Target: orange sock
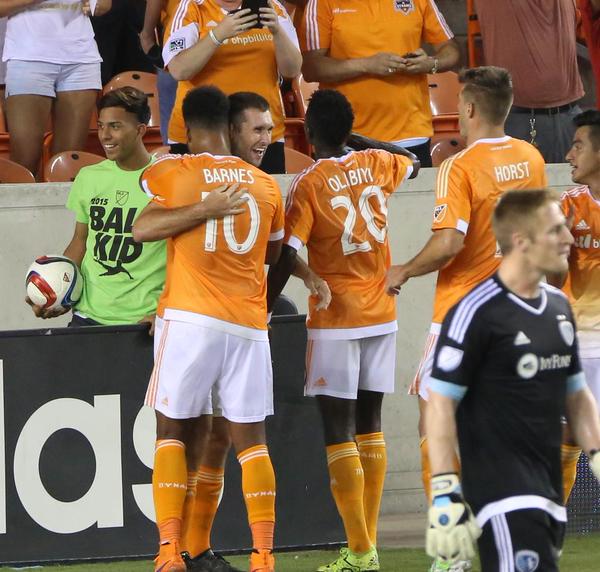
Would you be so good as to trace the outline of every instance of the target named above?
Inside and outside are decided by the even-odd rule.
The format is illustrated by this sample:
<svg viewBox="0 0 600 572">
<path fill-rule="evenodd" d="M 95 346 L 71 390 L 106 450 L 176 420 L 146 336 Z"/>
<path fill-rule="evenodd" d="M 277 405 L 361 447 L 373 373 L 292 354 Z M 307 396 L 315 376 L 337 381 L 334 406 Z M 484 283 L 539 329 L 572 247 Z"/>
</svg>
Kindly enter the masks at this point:
<svg viewBox="0 0 600 572">
<path fill-rule="evenodd" d="M 367 528 L 363 502 L 365 484 L 364 475 L 356 444 L 352 442 L 347 442 L 326 447 L 331 490 L 344 526 L 350 550 L 356 553 L 363 553 L 370 549 L 372 545 Z"/>
<path fill-rule="evenodd" d="M 188 551 L 193 558 L 211 547 L 210 536 L 215 516 L 217 511 L 224 480 L 224 469 L 202 466 L 193 476 L 195 489 L 189 507 L 189 513 L 184 512 L 182 549 Z M 186 506 L 188 502 L 189 495 L 186 499 Z"/>
<path fill-rule="evenodd" d="M 427 503 L 430 504 L 431 500 L 431 473 L 429 459 L 428 444 L 427 437 L 423 437 L 420 442 L 421 461 L 422 473 L 422 478 L 423 488 L 427 499 Z"/>
<path fill-rule="evenodd" d="M 157 525 L 159 530 L 160 543 L 163 544 L 174 541 L 180 541 L 182 516 L 187 486 L 187 473 L 184 443 L 175 439 L 157 440 L 155 449 L 154 466 L 152 480 L 154 501 Z"/>
<path fill-rule="evenodd" d="M 275 517 L 275 501 L 276 489 L 274 472 L 266 445 L 257 445 L 243 451 L 237 455 L 242 471 L 242 489 L 247 510 L 249 523 L 251 528 L 253 541 L 253 548 L 257 550 L 272 550 L 274 533 Z"/>
<path fill-rule="evenodd" d="M 387 455 L 383 432 L 377 432 L 368 434 L 355 435 L 361 463 L 364 473 L 364 487 L 363 504 L 368 533 L 373 546 L 377 545 L 377 529 L 380 506 L 382 496 L 387 465 Z"/>
<path fill-rule="evenodd" d="M 563 497 L 565 506 L 567 504 L 576 480 L 577 465 L 582 449 L 574 445 L 564 444 L 561 445 L 561 457 L 563 481 Z"/>
</svg>

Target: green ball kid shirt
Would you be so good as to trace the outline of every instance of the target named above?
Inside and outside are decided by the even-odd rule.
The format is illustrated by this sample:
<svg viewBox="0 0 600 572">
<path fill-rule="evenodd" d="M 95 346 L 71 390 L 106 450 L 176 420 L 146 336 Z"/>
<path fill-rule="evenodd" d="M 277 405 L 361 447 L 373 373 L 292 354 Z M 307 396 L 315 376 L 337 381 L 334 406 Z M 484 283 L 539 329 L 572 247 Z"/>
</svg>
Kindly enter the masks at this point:
<svg viewBox="0 0 600 572">
<path fill-rule="evenodd" d="M 165 282 L 166 255 L 166 241 L 138 243 L 133 240 L 132 229 L 134 221 L 150 200 L 140 187 L 139 178 L 150 162 L 144 168 L 134 171 L 126 171 L 118 167 L 115 161 L 106 160 L 97 164 L 83 168 L 75 178 L 67 202 L 67 208 L 75 212 L 77 222 L 86 224 L 88 228 L 86 251 L 81 266 L 84 283 L 83 295 L 74 308 L 76 313 L 105 325 L 131 324 L 139 322 L 144 316 L 155 313 L 158 300 Z"/>
</svg>

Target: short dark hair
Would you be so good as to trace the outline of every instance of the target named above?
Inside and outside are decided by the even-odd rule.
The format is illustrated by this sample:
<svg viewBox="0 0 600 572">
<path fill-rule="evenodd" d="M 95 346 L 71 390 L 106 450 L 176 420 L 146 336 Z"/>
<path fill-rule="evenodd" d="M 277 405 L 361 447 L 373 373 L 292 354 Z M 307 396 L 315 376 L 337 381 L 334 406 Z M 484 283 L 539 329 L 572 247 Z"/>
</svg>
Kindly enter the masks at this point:
<svg viewBox="0 0 600 572">
<path fill-rule="evenodd" d="M 508 254 L 512 249 L 512 234 L 519 231 L 534 235 L 537 224 L 535 213 L 546 204 L 554 202 L 559 203 L 559 198 L 556 192 L 550 189 L 526 189 L 509 191 L 503 194 L 496 206 L 492 218 L 492 226 L 502 254 Z"/>
<path fill-rule="evenodd" d="M 97 109 L 99 113 L 103 108 L 118 107 L 124 109 L 128 112 L 134 114 L 139 122 L 147 125 L 150 122 L 151 112 L 148 102 L 148 96 L 140 90 L 131 86 L 126 86 L 109 91 L 103 95 L 97 103 Z"/>
<path fill-rule="evenodd" d="M 306 112 L 305 121 L 310 137 L 322 143 L 332 147 L 336 147 L 344 145 L 352 130 L 354 115 L 351 104 L 343 94 L 335 90 L 326 89 L 314 91 L 311 97 Z"/>
<path fill-rule="evenodd" d="M 270 111 L 270 107 L 268 101 L 262 96 L 253 92 L 237 92 L 229 95 L 229 123 L 238 126 L 241 122 L 243 114 L 247 109 L 256 109 L 262 112 Z"/>
<path fill-rule="evenodd" d="M 573 120 L 574 125 L 578 128 L 583 127 L 590 127 L 589 136 L 594 150 L 600 149 L 600 111 L 591 109 L 578 114 Z"/>
<path fill-rule="evenodd" d="M 226 95 L 218 88 L 214 86 L 203 86 L 192 89 L 188 92 L 183 100 L 182 111 L 185 124 L 188 127 L 200 127 L 211 130 L 227 128 L 229 120 L 229 101 Z"/>
<path fill-rule="evenodd" d="M 513 101 L 513 91 L 511 75 L 506 69 L 494 66 L 483 66 L 479 67 L 461 70 L 459 77 L 460 83 L 464 84 L 463 96 L 475 103 L 481 114 L 493 125 L 500 125 L 504 123 Z"/>
</svg>

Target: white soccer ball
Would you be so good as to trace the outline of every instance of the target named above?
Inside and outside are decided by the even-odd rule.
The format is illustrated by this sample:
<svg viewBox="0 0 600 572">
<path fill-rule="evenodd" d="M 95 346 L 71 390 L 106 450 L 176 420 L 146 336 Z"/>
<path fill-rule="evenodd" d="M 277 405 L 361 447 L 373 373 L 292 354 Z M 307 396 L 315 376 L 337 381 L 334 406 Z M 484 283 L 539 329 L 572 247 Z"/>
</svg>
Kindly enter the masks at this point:
<svg viewBox="0 0 600 572">
<path fill-rule="evenodd" d="M 28 269 L 26 277 L 26 285 L 27 295 L 33 303 L 46 309 L 53 309 L 61 306 L 70 307 L 80 299 L 83 288 L 83 279 L 77 265 L 67 257 L 56 255 L 48 255 L 37 258 Z"/>
</svg>

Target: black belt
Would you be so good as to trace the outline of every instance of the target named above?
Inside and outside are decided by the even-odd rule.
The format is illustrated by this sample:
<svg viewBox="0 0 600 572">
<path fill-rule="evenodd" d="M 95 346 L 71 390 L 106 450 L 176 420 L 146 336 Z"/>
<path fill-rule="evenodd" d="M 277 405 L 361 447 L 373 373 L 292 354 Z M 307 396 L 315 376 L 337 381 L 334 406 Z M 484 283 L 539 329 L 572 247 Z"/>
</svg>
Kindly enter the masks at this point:
<svg viewBox="0 0 600 572">
<path fill-rule="evenodd" d="M 554 115 L 562 113 L 569 111 L 574 108 L 578 104 L 574 103 L 570 103 L 560 106 L 556 107 L 544 108 L 532 108 L 516 106 L 512 106 L 511 111 L 513 113 L 521 114 L 538 115 Z"/>
</svg>

